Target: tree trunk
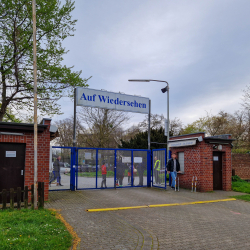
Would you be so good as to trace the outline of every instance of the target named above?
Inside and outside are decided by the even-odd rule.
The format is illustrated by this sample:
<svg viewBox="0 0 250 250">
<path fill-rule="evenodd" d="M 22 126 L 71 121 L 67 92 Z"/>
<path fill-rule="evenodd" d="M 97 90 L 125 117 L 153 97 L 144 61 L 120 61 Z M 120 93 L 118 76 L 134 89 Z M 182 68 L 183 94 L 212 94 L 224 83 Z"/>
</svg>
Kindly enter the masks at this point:
<svg viewBox="0 0 250 250">
<path fill-rule="evenodd" d="M 6 101 L 6 81 L 4 69 L 2 64 L 0 68 L 2 79 L 2 103 L 0 103 L 1 106 L 0 111 L 0 121 L 2 121 L 5 113 L 6 111 L 7 104 Z"/>
</svg>

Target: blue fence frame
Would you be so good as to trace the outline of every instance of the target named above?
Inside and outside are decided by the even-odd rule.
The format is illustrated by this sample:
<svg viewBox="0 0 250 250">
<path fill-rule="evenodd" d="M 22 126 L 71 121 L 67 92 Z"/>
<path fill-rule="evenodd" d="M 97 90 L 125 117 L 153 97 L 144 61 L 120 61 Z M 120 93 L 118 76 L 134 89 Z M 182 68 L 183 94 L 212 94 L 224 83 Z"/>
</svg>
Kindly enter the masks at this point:
<svg viewBox="0 0 250 250">
<path fill-rule="evenodd" d="M 154 187 L 167 189 L 167 171 L 166 167 L 167 163 L 166 161 L 167 161 L 166 149 L 164 148 L 162 149 L 153 149 L 152 152 L 152 175 L 151 180 L 153 188 Z M 155 184 L 154 183 L 154 161 L 153 156 L 154 158 L 154 152 L 164 152 L 165 163 L 164 166 L 164 186 L 159 185 Z"/>
<path fill-rule="evenodd" d="M 70 189 L 71 191 L 85 189 L 98 189 L 97 181 L 98 179 L 98 166 L 97 168 L 98 160 L 98 151 L 101 150 L 113 150 L 114 152 L 114 188 L 116 188 L 116 180 L 117 174 L 116 176 L 117 160 L 117 152 L 122 151 L 130 151 L 131 153 L 131 164 L 133 168 L 134 152 L 147 152 L 147 187 L 155 186 L 161 188 L 165 188 L 166 190 L 167 184 L 166 186 L 167 181 L 166 176 L 166 167 L 165 170 L 165 183 L 164 187 L 157 186 L 153 184 L 153 152 L 158 151 L 164 151 L 165 157 L 165 164 L 166 162 L 166 149 L 157 149 L 153 150 L 141 149 L 126 149 L 120 148 L 122 149 L 104 148 L 97 148 L 75 147 L 68 147 L 52 146 L 52 148 L 63 149 L 70 149 L 71 151 L 71 160 Z M 96 174 L 95 187 L 93 188 L 78 188 L 78 156 L 79 150 L 95 150 L 96 154 Z M 122 188 L 133 187 L 134 187 L 133 178 L 133 169 L 131 169 L 131 186 L 126 186 Z M 62 190 L 69 190 L 67 189 L 59 189 Z M 51 190 L 49 191 L 53 191 L 55 190 Z"/>
</svg>

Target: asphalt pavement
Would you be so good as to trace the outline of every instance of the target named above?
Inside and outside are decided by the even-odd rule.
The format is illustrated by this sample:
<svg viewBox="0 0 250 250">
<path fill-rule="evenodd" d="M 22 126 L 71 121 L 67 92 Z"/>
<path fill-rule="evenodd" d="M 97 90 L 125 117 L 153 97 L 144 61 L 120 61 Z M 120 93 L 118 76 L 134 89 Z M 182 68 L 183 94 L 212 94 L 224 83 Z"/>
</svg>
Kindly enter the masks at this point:
<svg viewBox="0 0 250 250">
<path fill-rule="evenodd" d="M 191 249 L 199 250 L 210 249 L 230 250 L 231 249 L 250 249 L 250 240 L 249 236 L 250 228 L 250 202 L 246 202 L 238 200 L 222 201 L 230 196 L 241 194 L 235 192 L 217 191 L 210 193 L 191 192 L 190 190 L 180 189 L 179 193 L 168 188 L 167 190 L 154 188 L 136 188 L 103 189 L 76 191 L 58 191 L 49 193 L 49 202 L 46 202 L 46 208 L 60 209 L 60 212 L 65 219 L 74 229 L 74 230 L 81 239 L 78 249 L 96 250 L 103 249 L 125 250 L 134 249 L 170 249 L 174 250 Z M 132 207 L 134 206 L 146 206 L 143 208 L 133 208 L 113 211 L 87 212 L 86 209 L 95 209 L 125 207 Z M 170 204 L 173 206 L 153 207 L 147 207 L 156 204 Z M 193 202 L 200 201 L 216 201 L 218 202 L 190 204 Z"/>
<path fill-rule="evenodd" d="M 96 188 L 96 178 L 94 177 L 80 177 L 80 175 L 77 179 L 77 188 L 79 189 L 83 189 Z M 57 186 L 57 181 L 55 180 L 50 184 L 49 189 L 50 190 L 59 190 L 70 189 L 70 176 L 66 174 L 61 174 L 61 182 L 62 186 Z M 107 187 L 112 188 L 114 188 L 114 177 L 107 177 L 106 179 L 106 183 Z M 123 185 L 124 187 L 128 186 L 132 186 L 130 182 L 129 184 L 128 177 L 124 177 L 123 181 Z M 102 177 L 98 177 L 97 180 L 97 187 L 99 188 L 101 187 Z M 139 184 L 139 177 L 135 177 L 134 180 L 134 186 L 140 185 Z M 147 184 L 147 178 L 145 175 L 143 178 L 143 185 L 146 186 Z"/>
</svg>

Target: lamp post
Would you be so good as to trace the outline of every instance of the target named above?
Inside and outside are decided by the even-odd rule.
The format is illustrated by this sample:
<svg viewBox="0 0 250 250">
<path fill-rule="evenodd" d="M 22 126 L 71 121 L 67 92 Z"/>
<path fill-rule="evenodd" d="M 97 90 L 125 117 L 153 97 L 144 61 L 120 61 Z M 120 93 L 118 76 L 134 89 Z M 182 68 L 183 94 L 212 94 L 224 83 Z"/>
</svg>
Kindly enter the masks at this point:
<svg viewBox="0 0 250 250">
<path fill-rule="evenodd" d="M 33 30 L 33 65 L 34 85 L 34 209 L 37 209 L 37 163 L 37 136 L 38 132 L 37 117 L 37 65 L 36 46 L 36 0 L 32 0 L 32 10 Z"/>
<path fill-rule="evenodd" d="M 168 145 L 169 137 L 169 85 L 167 81 L 158 80 L 148 79 L 130 79 L 127 81 L 134 82 L 149 82 L 153 81 L 158 82 L 163 82 L 167 84 L 167 86 L 166 87 L 161 89 L 162 93 L 168 92 L 167 93 L 167 163 L 168 161 L 169 149 Z M 148 129 L 150 130 L 150 128 Z M 148 132 L 150 133 L 150 131 Z"/>
</svg>

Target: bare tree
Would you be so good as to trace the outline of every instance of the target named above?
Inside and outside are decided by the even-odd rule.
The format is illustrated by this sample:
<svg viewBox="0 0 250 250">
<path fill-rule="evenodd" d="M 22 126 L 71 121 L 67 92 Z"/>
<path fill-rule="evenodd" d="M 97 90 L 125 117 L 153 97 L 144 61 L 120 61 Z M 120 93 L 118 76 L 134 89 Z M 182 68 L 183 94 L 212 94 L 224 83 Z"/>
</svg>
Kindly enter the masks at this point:
<svg viewBox="0 0 250 250">
<path fill-rule="evenodd" d="M 237 148 L 243 147 L 245 148 L 247 147 L 248 149 L 250 145 L 249 142 L 249 117 L 249 113 L 243 110 L 239 111 L 236 111 L 232 116 L 231 114 L 229 120 L 228 133 L 231 134 L 233 139 L 235 139 L 235 141 L 233 143 L 234 147 Z"/>
<path fill-rule="evenodd" d="M 224 134 L 228 134 L 229 128 L 229 121 L 231 117 L 229 114 L 223 111 L 220 111 L 218 115 L 215 115 L 215 116 L 208 113 L 204 120 L 205 121 L 204 126 L 207 133 L 212 136 L 217 135 Z"/>
<path fill-rule="evenodd" d="M 159 128 L 164 127 L 164 117 L 161 113 L 161 115 L 155 114 L 151 114 L 150 121 L 150 128 L 153 129 L 161 129 Z M 148 115 L 146 115 L 144 120 L 138 124 L 138 126 L 140 130 L 140 131 L 144 131 L 148 130 Z"/>
<path fill-rule="evenodd" d="M 243 91 L 243 98 L 241 98 L 243 102 L 241 104 L 244 109 L 249 110 L 250 110 L 250 84 L 248 85 L 247 85 L 245 89 Z"/>
<path fill-rule="evenodd" d="M 132 138 L 136 136 L 137 134 L 141 132 L 138 126 L 134 125 L 132 126 L 126 130 L 122 132 L 124 133 L 121 134 L 120 140 L 124 141 L 128 141 Z"/>
<path fill-rule="evenodd" d="M 73 116 L 71 119 L 67 118 L 63 120 L 60 120 L 55 122 L 55 126 L 57 126 L 58 127 L 59 137 L 56 138 L 54 143 L 55 143 L 60 146 L 66 147 L 67 146 L 73 146 Z M 82 137 L 78 135 L 81 135 L 85 129 L 84 128 L 79 122 L 78 118 L 77 120 L 76 125 L 76 146 L 78 146 L 82 145 L 81 138 Z"/>
<path fill-rule="evenodd" d="M 182 130 L 182 123 L 180 119 L 176 117 L 172 120 L 170 120 L 169 128 L 169 132 L 170 136 L 174 136 L 179 135 L 181 130 Z M 153 129 L 159 130 L 160 128 L 164 128 L 164 120 L 165 120 L 163 115 L 153 114 L 151 114 L 150 128 Z M 139 131 L 147 131 L 148 129 L 148 115 L 146 115 L 145 119 L 141 122 L 138 125 Z"/>
<path fill-rule="evenodd" d="M 171 136 L 175 136 L 180 135 L 181 131 L 182 131 L 182 127 L 183 125 L 180 119 L 176 117 L 172 120 L 170 120 L 169 129 L 169 135 Z"/>
<path fill-rule="evenodd" d="M 120 140 L 122 132 L 122 125 L 127 122 L 130 118 L 128 114 L 124 112 L 120 111 L 111 110 L 86 107 L 82 107 L 78 112 L 77 117 L 78 115 L 79 120 L 82 124 L 86 124 L 87 128 L 86 129 L 79 138 L 81 137 L 81 140 L 83 144 L 82 146 L 104 148 L 116 148 Z"/>
<path fill-rule="evenodd" d="M 213 115 L 207 112 L 207 115 L 204 117 L 202 117 L 192 123 L 187 125 L 187 126 L 182 129 L 181 134 L 185 134 L 201 132 L 205 132 L 207 135 L 212 136 L 217 135 L 224 134 L 228 133 L 229 127 L 229 114 L 223 111 L 220 111 L 218 115 Z"/>
</svg>

